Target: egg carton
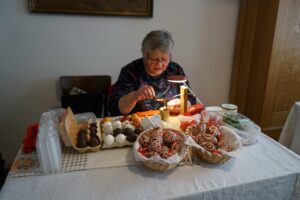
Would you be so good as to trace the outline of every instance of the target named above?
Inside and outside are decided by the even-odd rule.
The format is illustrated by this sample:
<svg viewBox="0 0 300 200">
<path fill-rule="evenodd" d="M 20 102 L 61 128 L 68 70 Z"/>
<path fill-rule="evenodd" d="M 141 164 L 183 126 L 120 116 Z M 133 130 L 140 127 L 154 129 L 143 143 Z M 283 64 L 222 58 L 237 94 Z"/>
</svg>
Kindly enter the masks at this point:
<svg viewBox="0 0 300 200">
<path fill-rule="evenodd" d="M 100 148 L 104 149 L 117 148 L 129 146 L 132 146 L 134 142 L 138 135 L 132 121 L 128 120 L 121 122 L 121 117 L 114 117 L 109 121 L 103 122 L 105 123 L 100 123 L 101 125 L 101 132 L 103 140 L 102 147 Z M 131 141 L 127 139 L 132 136 Z M 125 130 L 128 129 L 130 130 Z"/>
<path fill-rule="evenodd" d="M 100 150 L 101 146 L 103 140 L 100 128 L 100 124 L 98 120 L 96 122 L 97 126 L 97 130 L 96 135 L 100 141 L 99 145 L 93 147 L 89 146 L 88 146 L 81 148 L 77 147 L 77 138 L 80 130 L 83 129 L 88 129 L 91 123 L 76 124 L 78 125 L 76 126 L 67 126 L 67 132 L 73 148 L 79 152 L 82 153 L 91 152 L 95 152 Z"/>
</svg>

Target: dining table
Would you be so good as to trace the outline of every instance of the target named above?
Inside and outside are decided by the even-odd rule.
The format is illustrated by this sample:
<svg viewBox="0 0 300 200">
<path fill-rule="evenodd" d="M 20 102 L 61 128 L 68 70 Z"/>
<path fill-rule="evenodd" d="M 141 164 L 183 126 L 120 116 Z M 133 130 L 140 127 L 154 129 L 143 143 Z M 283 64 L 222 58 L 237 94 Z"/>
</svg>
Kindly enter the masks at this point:
<svg viewBox="0 0 300 200">
<path fill-rule="evenodd" d="M 300 156 L 261 132 L 255 144 L 244 146 L 237 156 L 222 164 L 212 164 L 200 160 L 196 162 L 179 165 L 169 171 L 161 172 L 150 170 L 141 162 L 135 161 L 132 147 L 103 150 L 97 152 L 81 154 L 71 151 L 67 160 L 62 162 L 64 170 L 53 174 L 43 174 L 37 170 L 30 173 L 12 168 L 0 192 L 0 200 L 21 200 L 28 199 L 33 200 L 62 199 L 66 200 L 123 199 L 137 200 L 146 199 L 240 199 L 246 200 L 261 199 L 265 200 L 300 199 Z M 31 153 L 31 159 L 34 160 L 35 154 Z M 80 162 L 71 159 L 76 157 Z M 79 166 L 83 162 L 85 166 Z"/>
<path fill-rule="evenodd" d="M 300 155 L 300 101 L 298 101 L 294 103 L 289 113 L 282 130 L 278 141 L 282 144 L 296 153 Z"/>
</svg>

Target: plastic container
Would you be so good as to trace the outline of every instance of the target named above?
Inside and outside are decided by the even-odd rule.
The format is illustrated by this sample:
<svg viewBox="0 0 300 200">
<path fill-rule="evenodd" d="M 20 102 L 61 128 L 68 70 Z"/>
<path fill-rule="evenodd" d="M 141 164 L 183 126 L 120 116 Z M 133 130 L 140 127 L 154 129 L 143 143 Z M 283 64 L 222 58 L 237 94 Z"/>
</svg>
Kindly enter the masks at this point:
<svg viewBox="0 0 300 200">
<path fill-rule="evenodd" d="M 77 123 L 81 124 L 82 123 L 86 123 L 90 121 L 95 122 L 97 118 L 95 114 L 92 112 L 83 112 L 85 113 L 81 113 L 75 114 L 75 118 L 77 122 Z"/>
<path fill-rule="evenodd" d="M 226 126 L 230 128 L 234 131 L 241 137 L 241 141 L 243 145 L 248 145 L 256 143 L 258 140 L 259 135 L 261 132 L 261 128 L 248 118 L 245 116 L 239 113 L 233 114 L 235 113 L 224 113 L 223 116 L 223 121 Z"/>
<path fill-rule="evenodd" d="M 214 107 L 206 107 L 201 113 L 201 120 L 204 122 L 209 123 L 207 122 L 214 123 L 216 125 L 220 125 L 222 118 L 222 108 L 217 106 L 212 106 Z"/>
<path fill-rule="evenodd" d="M 64 109 L 60 109 L 56 108 L 57 109 L 50 110 L 42 114 L 39 122 L 39 126 L 37 139 L 36 144 L 37 155 L 39 160 L 40 165 L 40 169 L 44 174 L 48 174 L 55 173 L 59 172 L 61 168 L 61 142 L 59 136 L 59 116 L 63 113 Z"/>
<path fill-rule="evenodd" d="M 180 126 L 181 130 L 185 131 L 187 127 L 194 125 L 198 123 L 199 123 L 201 115 L 199 114 L 194 114 L 196 115 L 189 116 L 179 115 L 178 117 L 180 121 Z"/>
</svg>

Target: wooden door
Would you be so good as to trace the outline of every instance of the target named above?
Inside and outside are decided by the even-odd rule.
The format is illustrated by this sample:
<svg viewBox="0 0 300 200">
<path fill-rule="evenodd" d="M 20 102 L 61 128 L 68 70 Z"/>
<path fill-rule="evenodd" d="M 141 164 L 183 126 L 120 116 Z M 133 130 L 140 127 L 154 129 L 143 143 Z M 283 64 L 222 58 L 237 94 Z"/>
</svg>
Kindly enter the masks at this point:
<svg viewBox="0 0 300 200">
<path fill-rule="evenodd" d="M 262 127 L 264 132 L 277 139 L 289 111 L 291 107 L 296 100 L 300 100 L 300 16 L 300 0 L 242 0 L 241 3 L 238 29 L 237 34 L 235 54 L 232 75 L 230 101 L 238 105 L 240 112 L 248 116 Z"/>
</svg>

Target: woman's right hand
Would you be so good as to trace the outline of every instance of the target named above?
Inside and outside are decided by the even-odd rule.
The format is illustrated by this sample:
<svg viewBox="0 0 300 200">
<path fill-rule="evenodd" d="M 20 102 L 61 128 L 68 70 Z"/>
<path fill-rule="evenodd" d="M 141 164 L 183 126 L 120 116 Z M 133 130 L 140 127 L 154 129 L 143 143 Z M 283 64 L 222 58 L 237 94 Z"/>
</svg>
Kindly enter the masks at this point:
<svg viewBox="0 0 300 200">
<path fill-rule="evenodd" d="M 145 86 L 141 86 L 137 91 L 136 90 L 133 96 L 133 100 L 135 101 L 139 101 L 147 99 L 151 99 L 155 97 L 155 92 L 152 86 L 148 85 L 143 85 Z"/>
</svg>

